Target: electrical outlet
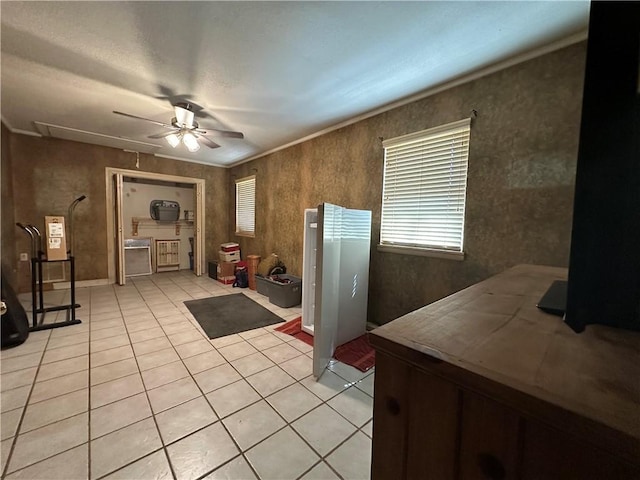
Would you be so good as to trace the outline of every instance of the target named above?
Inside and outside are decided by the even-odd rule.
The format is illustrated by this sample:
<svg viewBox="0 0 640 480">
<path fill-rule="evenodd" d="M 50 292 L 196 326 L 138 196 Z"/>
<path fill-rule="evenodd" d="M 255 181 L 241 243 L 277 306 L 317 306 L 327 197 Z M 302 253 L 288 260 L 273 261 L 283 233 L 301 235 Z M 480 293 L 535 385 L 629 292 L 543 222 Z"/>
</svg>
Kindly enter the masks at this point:
<svg viewBox="0 0 640 480">
<path fill-rule="evenodd" d="M 20 257 L 19 255 L 20 261 L 28 261 L 29 259 L 28 253 L 20 253 Z"/>
</svg>

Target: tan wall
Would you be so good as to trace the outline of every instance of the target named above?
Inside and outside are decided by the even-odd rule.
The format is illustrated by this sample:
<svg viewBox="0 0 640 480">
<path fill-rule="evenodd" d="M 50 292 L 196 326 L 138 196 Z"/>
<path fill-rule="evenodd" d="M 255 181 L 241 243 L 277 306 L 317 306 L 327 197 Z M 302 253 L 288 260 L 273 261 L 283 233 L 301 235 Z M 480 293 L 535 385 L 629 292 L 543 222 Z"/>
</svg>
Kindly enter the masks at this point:
<svg viewBox="0 0 640 480">
<path fill-rule="evenodd" d="M 577 152 L 586 44 L 581 43 L 448 90 L 231 169 L 231 179 L 256 174 L 256 239 L 235 237 L 242 247 L 243 255 L 278 253 L 293 274 L 301 275 L 303 243 L 303 211 L 322 202 L 329 202 L 352 208 L 373 210 L 373 220 L 369 304 L 369 320 L 381 324 L 519 263 L 531 263 L 566 266 L 568 262 L 574 181 Z M 465 234 L 465 260 L 461 262 L 441 259 L 378 252 L 374 246 L 379 241 L 383 154 L 380 138 L 391 138 L 469 117 L 472 108 L 479 113 L 471 132 Z M 234 192 L 229 189 L 230 236 L 234 239 Z"/>
<path fill-rule="evenodd" d="M 16 276 L 17 272 L 14 260 L 16 256 L 15 244 L 16 232 L 14 209 L 12 174 L 12 164 L 9 138 L 11 134 L 4 124 L 1 124 L 1 203 L 1 247 L 2 271 L 8 281 L 16 288 Z"/>
<path fill-rule="evenodd" d="M 135 154 L 116 149 L 50 138 L 40 138 L 10 133 L 10 150 L 13 167 L 12 178 L 15 221 L 33 224 L 42 228 L 45 215 L 66 215 L 70 203 L 83 193 L 88 197 L 76 207 L 74 215 L 75 253 L 77 270 L 76 280 L 101 279 L 108 277 L 105 170 L 106 166 L 135 170 Z M 140 154 L 140 171 L 206 179 L 206 215 L 205 224 L 207 257 L 217 252 L 219 243 L 227 241 L 228 217 L 228 170 Z M 17 268 L 21 291 L 29 287 L 29 263 L 19 262 L 15 254 L 10 263 Z M 16 235 L 17 253 L 29 251 L 28 236 L 18 231 Z M 4 183 L 3 179 L 3 214 L 4 210 Z M 3 238 L 5 224 L 3 217 Z"/>
</svg>

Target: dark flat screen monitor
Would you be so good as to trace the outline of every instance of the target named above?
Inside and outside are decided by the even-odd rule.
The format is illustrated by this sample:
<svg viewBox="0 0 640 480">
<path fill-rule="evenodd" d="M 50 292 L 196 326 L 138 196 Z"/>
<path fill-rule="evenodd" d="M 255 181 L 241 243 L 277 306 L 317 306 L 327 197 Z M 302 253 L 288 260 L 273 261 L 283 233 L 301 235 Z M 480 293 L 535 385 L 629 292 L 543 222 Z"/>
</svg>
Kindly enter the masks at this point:
<svg viewBox="0 0 640 480">
<path fill-rule="evenodd" d="M 579 148 L 576 175 L 572 235 L 564 320 L 575 332 L 582 332 L 588 324 L 602 324 L 633 330 L 640 330 L 640 23 L 640 2 L 617 2 L 595 1 L 591 5 Z M 548 299 L 558 302 L 558 295 L 562 297 L 561 287 L 552 284 Z"/>
</svg>

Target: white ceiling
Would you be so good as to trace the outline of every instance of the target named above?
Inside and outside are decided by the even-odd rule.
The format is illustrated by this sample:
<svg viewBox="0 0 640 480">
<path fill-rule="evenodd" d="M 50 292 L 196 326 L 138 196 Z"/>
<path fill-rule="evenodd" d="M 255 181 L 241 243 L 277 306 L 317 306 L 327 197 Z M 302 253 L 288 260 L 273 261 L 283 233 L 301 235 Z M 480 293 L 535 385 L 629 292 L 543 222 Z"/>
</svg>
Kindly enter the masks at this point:
<svg viewBox="0 0 640 480">
<path fill-rule="evenodd" d="M 583 36 L 588 24 L 588 1 L 360 2 L 1 2 L 1 118 L 14 133 L 38 132 L 69 139 L 170 156 L 213 165 L 228 166 L 291 143 L 494 64 L 556 42 Z M 113 114 L 117 110 L 166 123 L 173 117 L 172 104 L 186 99 L 204 110 L 196 117 L 202 126 L 242 131 L 245 139 L 213 137 L 221 149 L 202 148 L 193 155 L 182 145 L 173 150 L 165 140 L 150 140 L 146 136 L 163 132 L 163 127 Z"/>
</svg>

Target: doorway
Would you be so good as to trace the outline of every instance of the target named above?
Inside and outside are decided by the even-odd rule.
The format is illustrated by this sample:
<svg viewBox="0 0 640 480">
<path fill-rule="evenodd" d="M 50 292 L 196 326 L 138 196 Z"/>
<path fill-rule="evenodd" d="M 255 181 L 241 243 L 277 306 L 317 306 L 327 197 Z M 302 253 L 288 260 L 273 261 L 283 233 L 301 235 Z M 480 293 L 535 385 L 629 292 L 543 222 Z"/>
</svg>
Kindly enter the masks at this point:
<svg viewBox="0 0 640 480">
<path fill-rule="evenodd" d="M 125 224 L 123 213 L 124 198 L 124 183 L 125 177 L 129 182 L 154 183 L 169 185 L 179 185 L 183 187 L 191 187 L 194 193 L 193 204 L 193 212 L 189 214 L 188 220 L 181 218 L 172 225 L 178 234 L 182 225 L 193 228 L 193 243 L 192 247 L 193 273 L 200 277 L 204 270 L 204 253 L 205 183 L 204 179 L 137 171 L 106 167 L 106 206 L 108 245 L 108 273 L 110 283 L 117 283 L 123 286 L 126 282 L 125 261 L 125 237 L 137 234 L 138 225 L 131 225 Z"/>
</svg>

